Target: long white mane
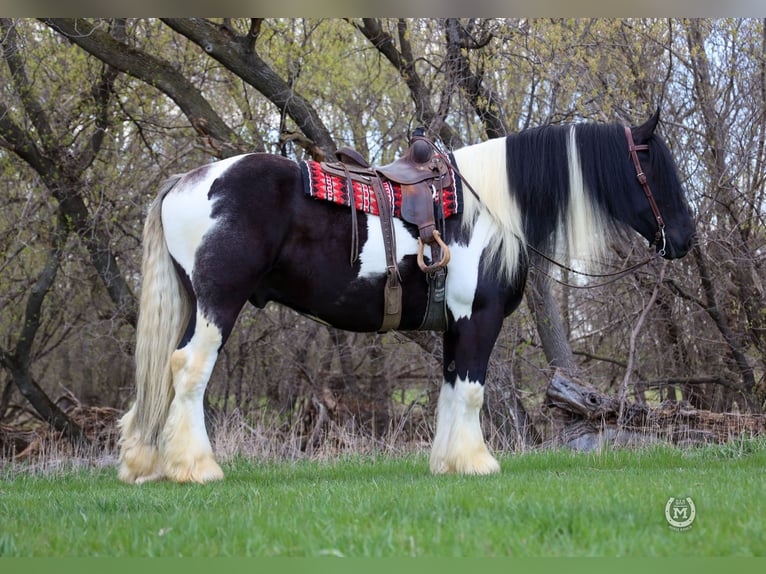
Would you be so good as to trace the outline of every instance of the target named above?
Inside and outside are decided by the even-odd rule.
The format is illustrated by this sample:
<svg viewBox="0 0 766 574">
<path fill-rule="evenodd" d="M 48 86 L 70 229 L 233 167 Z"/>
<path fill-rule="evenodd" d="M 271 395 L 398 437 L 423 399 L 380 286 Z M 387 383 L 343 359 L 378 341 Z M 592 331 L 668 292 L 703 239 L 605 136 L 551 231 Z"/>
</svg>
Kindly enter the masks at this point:
<svg viewBox="0 0 766 574">
<path fill-rule="evenodd" d="M 514 280 L 519 270 L 519 259 L 526 247 L 520 208 L 510 190 L 506 167 L 506 139 L 502 137 L 458 149 L 453 152 L 458 169 L 465 180 L 463 184 L 463 226 L 466 232 L 471 234 L 481 212 L 487 211 L 494 229 L 490 230 L 491 239 L 484 255 L 497 263 L 499 276 L 510 281 Z M 477 200 L 467 185 L 472 187 L 481 200 Z"/>
</svg>

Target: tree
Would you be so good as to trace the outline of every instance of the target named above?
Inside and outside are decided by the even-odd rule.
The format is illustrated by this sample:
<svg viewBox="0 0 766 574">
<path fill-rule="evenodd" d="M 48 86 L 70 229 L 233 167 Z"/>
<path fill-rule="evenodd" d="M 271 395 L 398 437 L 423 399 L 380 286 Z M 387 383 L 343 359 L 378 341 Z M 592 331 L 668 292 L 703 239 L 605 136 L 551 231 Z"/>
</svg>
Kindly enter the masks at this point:
<svg viewBox="0 0 766 574">
<path fill-rule="evenodd" d="M 669 266 L 653 305 L 657 268 L 641 268 L 603 289 L 567 289 L 554 285 L 534 269 L 524 307 L 505 324 L 490 367 L 489 422 L 508 443 L 533 426 L 543 432 L 547 423 L 540 407 L 551 366 L 575 370 L 614 394 L 631 362 L 633 394 L 638 401 L 685 398 L 712 409 L 761 410 L 764 402 L 763 225 L 766 124 L 766 39 L 763 21 L 748 19 L 359 19 L 82 19 L 2 20 L 3 60 L 0 111 L 0 164 L 6 185 L 0 197 L 0 360 L 9 378 L 0 400 L 1 419 L 17 385 L 50 396 L 60 384 L 123 407 L 131 392 L 131 352 L 143 212 L 164 176 L 243 151 L 269 151 L 295 158 L 330 156 L 339 145 L 352 145 L 380 165 L 402 153 L 411 130 L 421 124 L 448 149 L 541 124 L 591 120 L 639 123 L 659 105 L 663 119 L 661 130 L 679 164 L 699 226 L 694 254 Z M 363 383 L 353 391 L 385 406 L 388 417 L 403 408 L 390 397 L 406 396 L 404 411 L 413 412 L 438 369 L 438 336 L 428 332 L 409 337 L 342 334 L 317 326 L 292 313 L 270 308 L 258 314 L 245 313 L 210 384 L 211 403 L 221 410 L 275 408 L 293 425 L 318 402 L 342 423 L 341 389 L 351 380 Z M 608 241 L 610 257 L 598 264 L 608 270 L 625 268 L 645 257 L 645 245 L 629 236 Z M 46 419 L 64 421 L 40 394 L 36 403 Z M 427 358 L 413 369 L 402 358 L 423 349 Z M 548 273 L 566 282 L 584 283 L 578 276 L 551 268 Z M 631 356 L 629 341 L 641 316 L 646 316 Z M 528 430 L 527 444 L 540 438 Z"/>
<path fill-rule="evenodd" d="M 37 92 L 41 88 L 30 80 L 20 46 L 18 32 L 12 21 L 4 18 L 0 23 L 3 40 L 3 53 L 18 106 L 34 130 L 37 140 L 14 120 L 12 110 L 5 104 L 0 103 L 0 144 L 15 153 L 33 169 L 58 206 L 53 214 L 55 227 L 51 233 L 51 245 L 41 273 L 28 295 L 21 328 L 12 351 L 7 349 L 0 350 L 0 359 L 23 395 L 29 400 L 40 415 L 58 429 L 64 431 L 77 441 L 84 438 L 81 429 L 52 402 L 42 390 L 30 371 L 34 341 L 41 323 L 41 309 L 58 271 L 64 243 L 69 233 L 74 233 L 82 240 L 107 290 L 126 321 L 135 323 L 135 303 L 133 294 L 123 278 L 102 231 L 92 225 L 92 218 L 84 198 L 85 183 L 82 174 L 95 160 L 103 141 L 103 133 L 109 126 L 108 108 L 116 75 L 112 69 L 104 68 L 97 81 L 85 95 L 89 105 L 94 115 L 90 137 L 82 138 L 85 142 L 73 153 L 70 133 L 57 133 Z"/>
</svg>

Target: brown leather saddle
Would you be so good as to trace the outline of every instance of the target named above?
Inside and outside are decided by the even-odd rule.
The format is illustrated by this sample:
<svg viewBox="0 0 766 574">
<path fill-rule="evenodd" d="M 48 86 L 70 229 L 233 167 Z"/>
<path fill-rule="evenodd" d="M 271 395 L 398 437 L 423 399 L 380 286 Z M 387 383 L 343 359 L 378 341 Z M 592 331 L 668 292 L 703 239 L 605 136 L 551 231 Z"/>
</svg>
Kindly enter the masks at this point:
<svg viewBox="0 0 766 574">
<path fill-rule="evenodd" d="M 384 319 L 380 332 L 398 328 L 401 317 L 401 286 L 396 254 L 395 236 L 393 226 L 393 206 L 383 187 L 383 181 L 387 180 L 401 188 L 401 218 L 417 226 L 419 231 L 418 265 L 429 278 L 429 303 L 421 329 L 441 329 L 444 323 L 444 279 L 450 258 L 450 253 L 437 228 L 436 212 L 443 199 L 444 189 L 451 187 L 453 183 L 449 166 L 432 142 L 425 135 L 425 130 L 417 128 L 410 141 L 410 146 L 405 154 L 392 163 L 379 167 L 371 166 L 361 154 L 352 148 L 344 147 L 335 152 L 339 162 L 323 162 L 323 170 L 346 178 L 348 194 L 353 198 L 353 181 L 359 181 L 371 186 L 375 193 L 382 228 L 387 264 L 387 275 Z M 356 210 L 352 209 L 352 242 L 351 263 L 358 257 L 358 232 L 356 220 Z M 424 245 L 430 245 L 432 264 L 426 264 L 424 260 Z"/>
</svg>

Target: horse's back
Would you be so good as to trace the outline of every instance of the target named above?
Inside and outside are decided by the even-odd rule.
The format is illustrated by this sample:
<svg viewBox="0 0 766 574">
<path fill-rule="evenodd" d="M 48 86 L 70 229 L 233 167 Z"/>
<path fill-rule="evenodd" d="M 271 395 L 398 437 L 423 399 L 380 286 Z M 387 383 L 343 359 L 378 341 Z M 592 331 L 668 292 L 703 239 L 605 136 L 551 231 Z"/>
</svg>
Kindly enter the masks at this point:
<svg viewBox="0 0 766 574">
<path fill-rule="evenodd" d="M 233 222 L 265 214 L 274 215 L 278 209 L 286 209 L 289 202 L 302 193 L 302 180 L 299 166 L 293 161 L 280 156 L 264 153 L 252 153 L 232 157 L 199 167 L 184 174 L 166 196 L 164 201 L 167 206 L 163 208 L 163 223 L 171 218 L 200 217 L 203 213 L 214 220 L 223 219 L 230 226 Z"/>
</svg>

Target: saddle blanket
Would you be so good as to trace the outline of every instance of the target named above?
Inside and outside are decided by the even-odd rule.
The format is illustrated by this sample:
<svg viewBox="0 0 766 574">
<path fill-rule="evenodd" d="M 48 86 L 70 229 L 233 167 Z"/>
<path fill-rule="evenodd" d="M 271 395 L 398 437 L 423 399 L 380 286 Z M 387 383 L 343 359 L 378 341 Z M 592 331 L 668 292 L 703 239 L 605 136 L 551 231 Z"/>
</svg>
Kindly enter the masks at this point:
<svg viewBox="0 0 766 574">
<path fill-rule="evenodd" d="M 305 160 L 300 163 L 306 195 L 316 199 L 320 199 L 347 206 L 351 205 L 347 191 L 347 181 L 345 177 L 339 176 L 326 172 L 322 167 L 321 163 L 313 160 Z M 373 185 L 358 181 L 352 181 L 355 209 L 378 216 L 378 207 Z M 445 218 L 458 213 L 463 213 L 462 187 L 460 179 L 452 175 L 453 186 L 444 189 L 442 206 Z M 383 188 L 393 207 L 393 213 L 395 217 L 401 217 L 401 189 L 399 185 L 382 178 Z"/>
</svg>

